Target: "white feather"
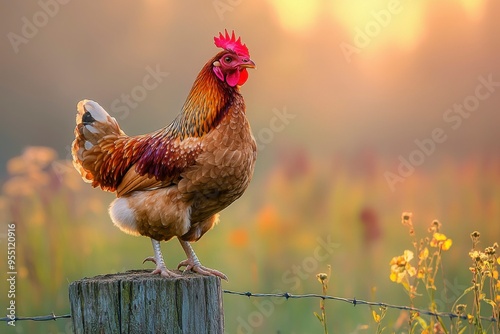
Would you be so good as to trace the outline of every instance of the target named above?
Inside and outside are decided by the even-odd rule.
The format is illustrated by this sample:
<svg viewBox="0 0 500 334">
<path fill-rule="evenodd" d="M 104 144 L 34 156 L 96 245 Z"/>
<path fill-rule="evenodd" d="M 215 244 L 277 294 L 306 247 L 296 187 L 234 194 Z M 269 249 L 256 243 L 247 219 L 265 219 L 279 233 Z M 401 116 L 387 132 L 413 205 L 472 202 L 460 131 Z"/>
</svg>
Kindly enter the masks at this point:
<svg viewBox="0 0 500 334">
<path fill-rule="evenodd" d="M 101 122 L 106 122 L 109 115 L 108 114 L 97 102 L 90 100 L 85 100 L 83 101 L 84 109 L 89 112 L 96 121 Z"/>
<path fill-rule="evenodd" d="M 124 232 L 133 235 L 139 235 L 135 218 L 135 214 L 133 210 L 129 207 L 127 198 L 116 198 L 111 204 L 109 209 L 109 213 L 112 220 L 114 224 Z"/>
<path fill-rule="evenodd" d="M 90 142 L 89 141 L 85 141 L 85 142 L 84 146 L 86 150 L 88 150 L 92 149 L 94 145 Z"/>
<path fill-rule="evenodd" d="M 90 132 L 93 134 L 96 134 L 100 132 L 98 129 L 91 125 L 85 125 L 85 128 Z"/>
</svg>

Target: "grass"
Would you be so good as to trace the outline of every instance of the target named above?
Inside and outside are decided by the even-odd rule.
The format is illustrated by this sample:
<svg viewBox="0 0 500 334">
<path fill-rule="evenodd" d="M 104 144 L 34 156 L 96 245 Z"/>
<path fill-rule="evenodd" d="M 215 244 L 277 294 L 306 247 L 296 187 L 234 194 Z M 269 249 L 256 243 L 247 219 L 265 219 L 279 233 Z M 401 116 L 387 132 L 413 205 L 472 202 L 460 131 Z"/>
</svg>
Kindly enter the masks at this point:
<svg viewBox="0 0 500 334">
<path fill-rule="evenodd" d="M 447 318 L 441 326 L 454 333 L 465 327 L 465 333 L 481 323 L 482 331 L 491 332 L 494 328 L 474 315 L 490 315 L 494 308 L 488 301 L 496 302 L 496 273 L 470 257 L 470 238 L 467 231 L 483 231 L 474 250 L 487 254 L 482 244 L 493 245 L 500 233 L 500 188 L 500 159 L 472 159 L 459 163 L 444 162 L 431 170 L 419 169 L 392 193 L 382 176 L 387 167 L 382 159 L 373 161 L 369 170 L 360 170 L 357 161 L 332 164 L 328 158 L 303 157 L 301 164 L 290 163 L 284 158 L 264 170 L 257 170 L 253 181 L 245 195 L 222 213 L 220 224 L 193 246 L 203 264 L 223 271 L 230 279 L 222 288 L 239 291 L 307 293 L 318 289 L 317 273 L 330 264 L 333 272 L 328 275 L 327 287 L 330 295 L 364 299 L 370 296 L 377 301 L 443 311 L 457 310 L 473 317 L 469 321 L 454 322 L 453 332 Z M 151 267 L 141 261 L 152 252 L 148 239 L 126 236 L 112 225 L 106 210 L 113 196 L 85 185 L 69 163 L 58 159 L 45 147 L 15 157 L 9 166 L 10 177 L 3 183 L 0 204 L 1 223 L 15 222 L 18 229 L 18 299 L 18 315 L 68 314 L 67 286 L 69 282 L 86 276 Z M 318 327 L 318 318 L 310 314 L 318 308 L 317 301 L 305 299 L 282 301 L 272 299 L 265 303 L 244 298 L 230 297 L 224 299 L 226 333 L 244 333 L 244 323 L 255 333 L 308 333 L 325 331 L 325 325 Z M 415 333 L 440 324 L 437 320 L 410 315 L 404 312 L 374 308 L 369 311 L 327 301 L 324 306 L 326 329 L 331 333 L 408 333 L 412 327 Z M 415 271 L 405 267 L 409 281 L 394 282 L 389 279 L 389 264 L 394 255 L 405 256 L 405 249 L 414 253 L 410 262 Z M 68 332 L 66 320 L 42 324 L 25 322 L 17 324 L 27 332 Z M 162 244 L 167 266 L 174 267 L 185 256 L 175 241 Z M 411 217 L 415 235 L 405 233 L 395 218 L 404 210 L 415 212 Z M 445 227 L 431 233 L 423 222 L 431 222 L 438 216 Z M 0 290 L 0 305 L 6 305 L 6 294 Z M 317 314 L 323 319 L 321 305 Z M 444 245 L 454 240 L 447 250 Z M 8 227 L 0 226 L 2 234 Z M 475 286 L 462 297 L 464 291 Z M 335 246 L 327 247 L 328 240 Z M 426 246 L 429 254 L 422 253 Z"/>
<path fill-rule="evenodd" d="M 325 300 L 321 298 L 320 303 L 320 305 L 321 315 L 315 312 L 313 313 L 322 325 L 324 334 L 328 334 L 328 328 L 326 314 L 325 304 Z M 331 267 L 332 266 L 328 265 L 328 274 L 326 273 L 319 273 L 315 276 L 318 280 L 322 287 L 322 292 L 323 296 L 327 295 L 328 289 L 328 280 L 331 275 Z"/>
<path fill-rule="evenodd" d="M 452 312 L 458 315 L 467 317 L 468 323 L 464 324 L 461 318 L 455 318 L 446 325 L 443 317 L 429 317 L 425 319 L 416 312 L 410 312 L 407 325 L 408 333 L 463 333 L 467 330 L 477 333 L 499 333 L 500 297 L 499 290 L 498 267 L 500 260 L 495 253 L 499 245 L 495 242 L 492 247 L 487 247 L 483 250 L 479 249 L 480 233 L 476 231 L 471 233 L 472 247 L 468 254 L 473 264 L 468 268 L 472 274 L 471 286 L 465 288 L 455 301 L 450 310 L 438 309 L 436 297 L 440 291 L 437 285 L 438 276 L 445 283 L 446 274 L 438 275 L 439 270 L 443 271 L 443 253 L 449 251 L 453 243 L 445 234 L 441 233 L 442 224 L 435 219 L 427 230 L 428 235 L 420 239 L 416 237 L 411 213 L 403 213 L 402 224 L 407 226 L 412 239 L 413 250 L 406 249 L 402 255 L 393 258 L 390 263 L 391 269 L 390 280 L 401 285 L 409 298 L 409 306 L 415 307 L 416 299 L 425 298 L 428 304 L 427 309 L 432 312 Z M 464 303 L 458 303 L 470 296 L 469 303 L 471 307 Z M 441 285 L 442 292 L 446 295 L 446 284 Z M 485 306 L 491 308 L 489 312 L 484 310 Z M 491 319 L 495 321 L 489 321 L 484 319 Z M 419 255 L 414 257 L 414 253 Z"/>
<path fill-rule="evenodd" d="M 407 306 L 413 310 L 403 312 L 406 325 L 402 321 L 396 328 L 392 325 L 394 334 L 395 329 L 410 333 L 440 333 L 445 334 L 454 333 L 461 334 L 467 332 L 479 334 L 500 332 L 500 287 L 499 272 L 500 258 L 496 253 L 498 246 L 497 242 L 483 250 L 478 247 L 480 240 L 480 234 L 477 230 L 471 233 L 472 247 L 468 254 L 472 263 L 468 269 L 472 273 L 471 286 L 466 287 L 454 302 L 450 310 L 438 309 L 436 296 L 440 290 L 437 286 L 438 273 L 443 267 L 443 252 L 449 251 L 453 242 L 440 231 L 442 227 L 441 223 L 434 219 L 427 231 L 428 235 L 419 239 L 416 235 L 412 218 L 412 213 L 405 212 L 402 216 L 402 224 L 408 228 L 412 241 L 411 243 L 413 250 L 405 249 L 403 254 L 392 258 L 390 262 L 390 281 L 401 285 L 409 299 Z M 370 306 L 372 316 L 376 325 L 375 334 L 383 333 L 388 327 L 382 324 L 388 310 L 388 306 L 379 306 L 378 310 Z M 320 299 L 320 306 L 321 314 L 313 312 L 323 327 L 323 333 L 328 333 L 325 299 Z M 328 279 L 331 274 L 331 266 L 328 274 L 319 272 L 316 276 L 321 285 L 323 297 L 327 295 Z M 424 299 L 428 306 L 424 309 L 417 304 L 418 299 Z M 446 295 L 446 285 L 441 285 L 444 293 Z M 471 307 L 462 302 L 468 299 Z M 368 326 L 362 326 L 358 329 L 368 329 Z M 445 281 L 445 274 L 439 276 Z M 400 304 L 397 308 L 404 308 Z M 433 314 L 429 315 L 426 310 Z"/>
</svg>

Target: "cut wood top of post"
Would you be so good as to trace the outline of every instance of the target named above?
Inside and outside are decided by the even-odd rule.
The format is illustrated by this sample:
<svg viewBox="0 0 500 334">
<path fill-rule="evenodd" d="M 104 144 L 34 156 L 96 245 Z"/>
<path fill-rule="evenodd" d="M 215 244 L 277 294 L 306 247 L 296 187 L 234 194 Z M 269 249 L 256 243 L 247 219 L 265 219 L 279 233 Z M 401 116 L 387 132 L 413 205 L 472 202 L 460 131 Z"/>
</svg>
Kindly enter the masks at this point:
<svg viewBox="0 0 500 334">
<path fill-rule="evenodd" d="M 189 271 L 184 273 L 178 270 L 174 272 L 176 272 L 182 276 L 174 278 L 167 278 L 163 277 L 158 274 L 152 274 L 150 270 L 142 269 L 138 270 L 129 270 L 125 272 L 116 273 L 110 274 L 97 275 L 93 277 L 84 277 L 78 281 L 89 281 L 93 280 L 104 281 L 113 281 L 136 280 L 167 280 L 171 281 L 176 280 L 186 280 L 203 278 L 212 279 L 217 278 L 214 276 L 206 276 Z M 217 277 L 219 280 L 221 279 Z"/>
</svg>

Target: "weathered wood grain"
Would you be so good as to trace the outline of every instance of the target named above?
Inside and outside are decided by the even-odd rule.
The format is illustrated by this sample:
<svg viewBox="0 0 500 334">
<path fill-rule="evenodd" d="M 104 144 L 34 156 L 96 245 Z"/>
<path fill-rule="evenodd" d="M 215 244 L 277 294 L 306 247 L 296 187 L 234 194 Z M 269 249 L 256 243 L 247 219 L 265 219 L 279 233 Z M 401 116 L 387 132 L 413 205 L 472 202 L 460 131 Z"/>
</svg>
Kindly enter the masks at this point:
<svg viewBox="0 0 500 334">
<path fill-rule="evenodd" d="M 85 278 L 71 283 L 69 287 L 69 294 L 73 326 L 76 334 L 105 333 L 125 333 L 129 334 L 148 333 L 188 334 L 207 333 L 222 334 L 224 325 L 221 283 L 219 278 L 203 276 L 197 274 L 187 273 L 180 278 L 164 278 L 144 270 L 134 270 L 123 273 L 102 275 L 90 278 Z"/>
</svg>

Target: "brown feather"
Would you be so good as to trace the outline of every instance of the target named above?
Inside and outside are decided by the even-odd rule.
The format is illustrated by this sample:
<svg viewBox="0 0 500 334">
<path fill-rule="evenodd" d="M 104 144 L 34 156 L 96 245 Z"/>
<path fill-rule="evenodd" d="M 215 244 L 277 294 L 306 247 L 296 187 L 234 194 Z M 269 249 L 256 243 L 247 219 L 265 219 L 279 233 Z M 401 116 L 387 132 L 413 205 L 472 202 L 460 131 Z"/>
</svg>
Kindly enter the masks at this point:
<svg viewBox="0 0 500 334">
<path fill-rule="evenodd" d="M 246 115 L 244 102 L 238 87 L 232 87 L 217 78 L 212 70 L 213 64 L 225 51 L 218 54 L 205 65 L 196 79 L 180 114 L 170 125 L 150 134 L 138 136 L 127 136 L 112 117 L 89 102 L 83 101 L 79 104 L 73 146 L 74 165 L 85 180 L 108 191 L 116 192 L 118 200 L 125 201 L 127 210 L 133 213 L 133 223 L 125 223 L 123 230 L 129 233 L 138 233 L 159 240 L 167 240 L 175 236 L 187 241 L 196 241 L 218 222 L 218 213 L 242 195 L 251 180 L 256 156 L 256 146 Z M 123 212 L 112 212 L 116 217 Z M 118 225 L 123 223 L 115 221 Z"/>
</svg>

